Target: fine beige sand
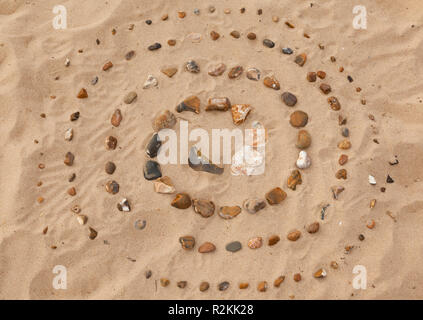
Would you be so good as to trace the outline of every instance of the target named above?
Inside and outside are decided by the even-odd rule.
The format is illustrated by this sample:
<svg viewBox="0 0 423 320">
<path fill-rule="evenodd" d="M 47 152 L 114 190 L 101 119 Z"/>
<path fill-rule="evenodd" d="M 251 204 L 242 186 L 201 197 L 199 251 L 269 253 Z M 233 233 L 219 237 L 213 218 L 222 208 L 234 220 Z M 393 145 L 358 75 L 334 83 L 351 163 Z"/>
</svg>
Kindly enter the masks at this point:
<svg viewBox="0 0 423 320">
<path fill-rule="evenodd" d="M 67 30 L 55 30 L 52 26 L 54 1 L 0 0 L 0 225 L 0 299 L 419 299 L 423 298 L 422 252 L 423 248 L 423 81 L 423 5 L 420 0 L 304 1 L 216 1 L 158 0 L 60 1 L 67 9 Z M 254 120 L 262 122 L 269 132 L 265 174 L 258 176 L 231 176 L 228 165 L 221 176 L 194 171 L 186 165 L 162 166 L 163 174 L 171 177 L 177 190 L 187 192 L 193 197 L 212 200 L 217 206 L 240 205 L 249 197 L 263 197 L 266 192 L 278 186 L 287 192 L 287 199 L 279 205 L 265 208 L 254 216 L 244 211 L 233 220 L 222 220 L 217 213 L 205 220 L 191 209 L 179 210 L 170 206 L 173 196 L 154 193 L 153 182 L 144 180 L 145 147 L 152 132 L 151 120 L 158 111 L 171 110 L 190 94 L 201 98 L 200 115 L 188 112 L 177 114 L 177 118 L 189 120 L 190 128 L 235 128 L 229 113 L 205 113 L 204 108 L 209 97 L 226 96 L 234 103 L 248 103 L 255 109 L 240 128 L 249 128 Z M 302 171 L 303 182 L 295 191 L 288 189 L 286 180 L 294 166 L 299 152 L 295 145 L 297 130 L 289 125 L 289 116 L 294 109 L 307 112 L 310 120 L 306 127 L 314 139 L 308 152 L 313 161 L 311 167 Z M 273 74 L 281 82 L 281 91 L 275 91 L 242 76 L 235 80 L 207 75 L 208 66 L 217 62 L 261 69 L 262 76 Z M 327 72 L 326 81 L 342 105 L 341 111 L 332 111 L 318 87 L 322 80 L 310 84 L 306 79 L 307 72 L 319 70 Z M 352 8 L 358 3 L 367 7 L 368 30 L 354 30 Z M 338 121 L 339 113 L 346 117 L 352 148 L 343 152 L 336 145 L 343 139 Z M 67 267 L 67 290 L 55 290 L 52 285 L 56 264 Z M 355 290 L 352 285 L 356 264 L 367 268 L 367 290 Z M 335 179 L 340 152 L 349 156 L 347 181 Z M 177 240 L 184 235 L 193 235 L 198 243 L 193 251 L 184 251 Z M 280 93 L 291 90 L 298 98 L 297 106 L 290 108 L 281 103 Z M 120 192 L 113 196 L 105 191 L 105 184 L 111 177 L 120 184 Z M 207 241 L 213 242 L 218 250 L 209 254 L 197 253 L 198 245 Z M 82 227 L 70 209 L 78 204 L 89 221 Z M 201 69 L 199 75 L 186 72 L 183 65 L 190 59 L 197 61 Z M 265 242 L 262 248 L 254 250 L 247 248 L 247 240 L 260 235 Z M 121 108 L 123 120 L 119 127 L 112 127 L 109 119 L 116 108 Z M 103 142 L 109 134 L 118 137 L 118 149 L 107 151 Z M 133 207 L 130 213 L 118 212 L 116 204 L 126 196 Z M 244 245 L 238 253 L 226 252 L 225 245 L 235 239 Z M 306 52 L 309 59 L 302 68 L 293 62 L 295 54 Z M 158 86 L 150 89 L 141 88 L 150 73 L 158 79 Z M 286 234 L 293 229 L 301 230 L 303 236 L 296 242 L 287 241 Z M 106 161 L 114 161 L 118 168 L 112 177 L 103 172 Z M 128 106 L 122 102 L 128 91 L 138 92 L 138 99 Z M 313 221 L 320 221 L 320 231 L 309 235 L 304 228 Z M 345 188 L 338 201 L 333 199 L 330 188 L 339 184 Z M 73 167 L 64 166 L 63 159 L 68 150 L 76 156 Z M 159 71 L 164 67 L 177 67 L 178 71 L 171 79 Z M 185 37 L 192 32 L 202 33 L 202 42 L 194 43 Z M 267 239 L 276 233 L 282 240 L 272 248 L 267 245 Z M 321 267 L 327 271 L 327 278 L 315 279 L 313 275 Z M 259 281 L 268 281 L 269 289 L 263 293 L 256 289 Z M 277 45 L 272 50 L 263 46 L 263 38 L 272 39 Z M 133 225 L 137 219 L 146 220 L 146 228 L 138 231 Z M 216 288 L 221 281 L 230 281 L 229 290 L 221 292 Z M 273 288 L 273 281 L 282 274 L 286 277 L 280 288 Z M 65 142 L 64 132 L 73 127 L 74 140 Z M 199 284 L 208 280 L 211 288 L 206 292 L 199 292 Z M 81 88 L 87 88 L 88 99 L 75 98 Z M 153 42 L 161 42 L 162 48 L 156 51 L 146 50 Z M 220 40 L 212 41 L 209 34 L 213 29 L 221 34 Z M 281 46 L 292 47 L 294 55 L 281 54 Z M 89 225 L 99 233 L 96 239 L 89 240 Z M 78 110 L 81 115 L 78 121 L 70 122 L 69 116 Z M 322 222 L 319 211 L 325 204 L 330 205 Z M 124 54 L 135 49 L 136 56 L 128 62 Z M 113 68 L 103 72 L 102 67 L 108 60 L 113 62 Z M 235 40 L 228 33 L 237 29 L 242 36 Z M 256 32 L 257 41 L 246 39 L 247 32 Z M 243 290 L 237 288 L 240 282 L 249 282 L 250 288 Z M 377 186 L 368 184 L 369 173 L 377 179 Z M 160 286 L 160 278 L 169 278 L 170 286 Z M 176 282 L 188 281 L 186 289 L 177 288 Z M 396 154 L 400 163 L 394 167 L 389 164 Z M 377 223 L 373 230 L 365 227 L 372 219 Z M 67 189 L 76 187 L 76 196 L 67 195 Z M 167 39 L 177 39 L 174 47 L 167 46 Z M 77 179 L 69 184 L 68 177 L 74 171 Z M 373 210 L 368 206 L 372 198 L 378 200 Z M 295 273 L 301 273 L 301 282 L 292 280 Z M 187 12 L 184 19 L 178 18 L 178 10 Z M 388 174 L 395 180 L 393 184 L 385 183 Z M 296 27 L 290 30 L 284 23 L 288 20 Z M 331 261 L 338 262 L 339 269 L 330 268 Z M 90 83 L 96 75 L 100 78 L 95 86 Z M 153 271 L 150 280 L 144 276 L 147 270 Z M 272 15 L 280 16 L 278 24 L 272 21 Z M 216 7 L 214 14 L 208 11 L 209 4 Z M 161 15 L 168 13 L 168 21 L 161 21 Z M 196 7 L 202 12 L 197 16 L 192 12 Z M 65 59 L 70 58 L 70 67 L 65 67 Z M 354 246 L 347 254 L 345 246 Z"/>
</svg>

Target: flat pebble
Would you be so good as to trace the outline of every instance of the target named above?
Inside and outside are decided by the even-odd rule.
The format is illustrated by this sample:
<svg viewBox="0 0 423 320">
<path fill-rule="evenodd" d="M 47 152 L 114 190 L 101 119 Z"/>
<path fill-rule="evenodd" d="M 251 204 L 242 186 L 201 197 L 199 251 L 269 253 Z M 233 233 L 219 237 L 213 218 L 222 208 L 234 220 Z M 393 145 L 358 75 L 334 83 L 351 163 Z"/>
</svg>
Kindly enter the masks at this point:
<svg viewBox="0 0 423 320">
<path fill-rule="evenodd" d="M 224 291 L 228 289 L 230 284 L 228 283 L 230 282 L 225 281 L 223 282 L 221 282 L 218 286 L 218 290 L 220 291 Z"/>
<path fill-rule="evenodd" d="M 283 48 L 281 50 L 283 54 L 289 55 L 293 54 L 293 50 L 291 48 L 287 47 Z"/>
<path fill-rule="evenodd" d="M 208 74 L 211 76 L 219 76 L 223 74 L 226 70 L 226 65 L 222 63 L 218 63 L 220 64 L 211 65 L 208 70 Z"/>
<path fill-rule="evenodd" d="M 198 64 L 193 60 L 190 60 L 186 63 L 185 68 L 186 70 L 192 73 L 198 73 L 200 72 L 200 68 Z"/>
<path fill-rule="evenodd" d="M 216 249 L 215 245 L 213 243 L 209 242 L 205 242 L 198 248 L 198 252 L 201 253 L 210 253 L 215 251 Z"/>
<path fill-rule="evenodd" d="M 276 90 L 280 90 L 280 84 L 278 80 L 273 76 L 263 78 L 263 82 L 266 87 Z"/>
<path fill-rule="evenodd" d="M 202 171 L 207 172 L 213 174 L 221 174 L 224 172 L 224 168 L 216 165 L 214 164 L 208 159 L 204 156 L 200 154 L 202 153 L 194 146 L 190 149 L 190 152 L 188 160 L 189 167 L 196 171 Z"/>
<path fill-rule="evenodd" d="M 108 136 L 105 140 L 105 146 L 107 150 L 115 150 L 117 146 L 117 138 L 113 136 Z"/>
<path fill-rule="evenodd" d="M 196 96 L 190 96 L 180 103 L 179 103 L 175 109 L 178 113 L 180 113 L 184 111 L 188 111 L 197 113 L 197 115 L 200 111 L 200 99 Z"/>
<path fill-rule="evenodd" d="M 275 279 L 274 283 L 274 287 L 275 287 L 279 288 L 282 283 L 284 282 L 285 278 L 285 276 L 281 276 L 279 277 L 276 279 Z"/>
<path fill-rule="evenodd" d="M 247 38 L 250 40 L 255 40 L 256 38 L 256 34 L 252 32 L 250 32 L 247 34 Z"/>
<path fill-rule="evenodd" d="M 119 185 L 116 181 L 112 180 L 111 180 L 107 182 L 105 186 L 107 192 L 113 194 L 117 194 L 119 191 Z"/>
<path fill-rule="evenodd" d="M 67 152 L 65 156 L 64 164 L 68 166 L 72 166 L 74 162 L 75 157 L 74 156 L 71 152 Z"/>
<path fill-rule="evenodd" d="M 275 245 L 280 241 L 280 237 L 276 235 L 272 235 L 268 240 L 268 245 L 271 246 Z"/>
<path fill-rule="evenodd" d="M 73 130 L 74 129 L 70 128 L 66 130 L 65 135 L 65 140 L 67 141 L 71 141 L 73 138 Z"/>
<path fill-rule="evenodd" d="M 259 292 L 263 292 L 267 291 L 268 285 L 266 281 L 263 281 L 259 283 L 257 288 Z"/>
<path fill-rule="evenodd" d="M 149 46 L 148 45 L 148 50 L 152 51 L 157 50 L 161 48 L 161 44 L 157 42 L 153 44 Z"/>
<path fill-rule="evenodd" d="M 155 162 L 157 161 L 148 160 L 144 166 L 143 172 L 146 180 L 155 180 L 161 177 L 162 175 L 159 163 Z"/>
<path fill-rule="evenodd" d="M 200 285 L 199 290 L 202 292 L 204 292 L 208 290 L 210 286 L 208 282 L 202 282 Z"/>
<path fill-rule="evenodd" d="M 290 92 L 283 92 L 281 96 L 283 102 L 288 106 L 293 107 L 297 102 L 297 97 L 293 94 Z"/>
<path fill-rule="evenodd" d="M 172 206 L 179 209 L 186 209 L 190 207 L 191 205 L 191 200 L 190 196 L 186 193 L 177 193 L 174 199 L 171 203 Z"/>
<path fill-rule="evenodd" d="M 230 79 L 234 79 L 239 77 L 243 72 L 243 67 L 241 66 L 236 66 L 234 67 L 229 71 L 228 76 Z"/>
<path fill-rule="evenodd" d="M 319 222 L 314 222 L 310 224 L 307 227 L 307 232 L 311 234 L 313 234 L 317 232 L 318 232 L 320 226 Z"/>
<path fill-rule="evenodd" d="M 300 149 L 304 149 L 308 148 L 311 144 L 312 138 L 311 140 L 311 135 L 305 130 L 299 130 L 298 133 L 296 144 L 296 146 Z"/>
<path fill-rule="evenodd" d="M 127 104 L 131 104 L 137 97 L 137 93 L 134 91 L 130 91 L 132 92 L 128 92 L 125 96 L 124 99 L 124 103 Z"/>
<path fill-rule="evenodd" d="M 111 123 L 114 127 L 118 127 L 120 124 L 122 120 L 122 116 L 121 111 L 120 109 L 116 109 L 112 115 L 111 119 Z"/>
<path fill-rule="evenodd" d="M 240 33 L 237 31 L 235 30 L 230 33 L 230 34 L 232 37 L 237 39 L 240 38 Z"/>
<path fill-rule="evenodd" d="M 270 205 L 275 205 L 281 203 L 287 196 L 287 195 L 281 188 L 277 187 L 268 192 L 265 196 L 266 199 Z"/>
<path fill-rule="evenodd" d="M 297 55 L 294 61 L 294 62 L 300 66 L 303 66 L 305 63 L 307 59 L 307 55 L 304 53 Z"/>
<path fill-rule="evenodd" d="M 156 131 L 160 131 L 161 129 L 172 128 L 176 123 L 176 118 L 174 114 L 168 110 L 164 110 L 154 118 L 152 125 L 154 130 Z"/>
<path fill-rule="evenodd" d="M 125 212 L 129 212 L 131 211 L 131 207 L 129 201 L 125 198 L 121 200 L 117 205 L 118 210 L 121 211 Z"/>
<path fill-rule="evenodd" d="M 329 84 L 323 83 L 322 83 L 319 88 L 320 88 L 321 91 L 325 94 L 329 94 L 331 91 L 331 86 Z"/>
<path fill-rule="evenodd" d="M 151 158 L 155 158 L 157 155 L 162 144 L 162 142 L 159 137 L 159 134 L 155 132 L 147 145 L 146 150 L 146 154 Z"/>
<path fill-rule="evenodd" d="M 222 206 L 224 207 L 220 207 L 219 214 L 219 216 L 223 218 L 224 219 L 232 219 L 241 213 L 241 208 L 238 206 Z"/>
<path fill-rule="evenodd" d="M 236 125 L 238 125 L 244 122 L 251 111 L 253 109 L 247 104 L 236 104 L 231 106 L 231 110 L 233 122 Z"/>
<path fill-rule="evenodd" d="M 206 218 L 210 217 L 214 214 L 215 210 L 215 204 L 211 201 L 199 199 L 193 199 L 192 204 L 195 212 L 199 214 L 203 217 Z"/>
<path fill-rule="evenodd" d="M 287 180 L 287 184 L 288 188 L 293 189 L 291 190 L 296 190 L 296 186 L 302 184 L 301 174 L 299 170 L 293 170 Z"/>
<path fill-rule="evenodd" d="M 178 281 L 177 284 L 178 288 L 183 289 L 187 286 L 187 281 Z"/>
<path fill-rule="evenodd" d="M 248 247 L 251 249 L 257 249 L 261 247 L 263 243 L 262 238 L 260 237 L 254 237 L 248 241 Z"/>
<path fill-rule="evenodd" d="M 129 52 L 125 54 L 125 59 L 129 61 L 130 60 L 135 56 L 135 52 L 136 51 L 133 50 L 129 51 Z"/>
<path fill-rule="evenodd" d="M 171 194 L 175 192 L 176 190 L 171 179 L 169 177 L 165 176 L 164 177 L 158 178 L 158 179 L 154 181 L 154 188 L 155 192 L 165 194 Z"/>
<path fill-rule="evenodd" d="M 347 137 L 349 137 L 349 129 L 347 128 L 342 128 L 341 132 L 342 136 Z"/>
<path fill-rule="evenodd" d="M 148 89 L 154 87 L 156 87 L 158 85 L 158 81 L 152 74 L 148 75 L 147 79 L 144 83 L 143 85 L 143 89 Z"/>
<path fill-rule="evenodd" d="M 161 72 L 164 74 L 170 78 L 171 78 L 176 74 L 178 69 L 174 67 L 170 67 L 168 68 L 163 68 L 162 67 Z"/>
<path fill-rule="evenodd" d="M 134 223 L 134 227 L 138 230 L 143 230 L 146 226 L 146 220 L 136 220 Z"/>
<path fill-rule="evenodd" d="M 287 239 L 291 241 L 297 241 L 301 236 L 301 232 L 299 230 L 295 230 L 293 231 L 289 233 L 288 232 Z"/>
<path fill-rule="evenodd" d="M 261 75 L 260 71 L 256 68 L 251 67 L 253 68 L 248 68 L 246 74 L 247 78 L 251 80 L 256 81 L 260 80 Z"/>
<path fill-rule="evenodd" d="M 337 111 L 341 109 L 341 105 L 339 101 L 336 97 L 332 96 L 327 99 L 327 100 L 332 110 Z"/>
<path fill-rule="evenodd" d="M 273 48 L 275 45 L 275 44 L 272 40 L 268 39 L 264 39 L 263 41 L 263 45 L 269 48 Z"/>
<path fill-rule="evenodd" d="M 306 77 L 309 82 L 315 82 L 317 78 L 316 72 L 308 72 L 307 75 L 307 77 Z"/>
<path fill-rule="evenodd" d="M 297 110 L 290 115 L 290 123 L 292 126 L 297 128 L 306 126 L 306 125 L 308 122 L 308 114 L 303 111 Z"/>
<path fill-rule="evenodd" d="M 260 199 L 248 199 L 244 201 L 243 206 L 249 213 L 254 214 L 263 209 L 266 207 L 266 203 L 264 200 Z"/>
<path fill-rule="evenodd" d="M 106 163 L 105 168 L 105 172 L 110 175 L 114 173 L 116 169 L 116 165 L 112 162 L 111 163 L 110 161 Z"/>
<path fill-rule="evenodd" d="M 208 103 L 205 110 L 208 111 L 226 111 L 230 109 L 231 107 L 231 103 L 228 97 L 218 97 L 216 98 L 209 98 Z"/>
<path fill-rule="evenodd" d="M 191 236 L 184 236 L 179 238 L 179 241 L 183 249 L 188 250 L 192 250 L 194 248 L 195 244 L 195 238 Z"/>
<path fill-rule="evenodd" d="M 225 248 L 226 248 L 227 251 L 232 252 L 236 252 L 240 250 L 241 250 L 242 246 L 242 244 L 238 241 L 233 241 L 235 242 L 231 242 L 227 244 Z"/>
</svg>

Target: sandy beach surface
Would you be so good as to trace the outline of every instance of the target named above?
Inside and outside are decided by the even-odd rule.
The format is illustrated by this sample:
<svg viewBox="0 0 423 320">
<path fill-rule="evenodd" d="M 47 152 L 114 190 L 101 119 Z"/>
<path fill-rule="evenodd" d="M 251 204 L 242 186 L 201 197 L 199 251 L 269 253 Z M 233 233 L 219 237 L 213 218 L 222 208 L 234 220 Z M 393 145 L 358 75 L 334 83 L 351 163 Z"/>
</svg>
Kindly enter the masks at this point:
<svg viewBox="0 0 423 320">
<path fill-rule="evenodd" d="M 423 299 L 423 192 L 423 3 L 419 0 L 387 1 L 378 0 L 240 1 L 148 0 L 60 1 L 67 11 L 67 29 L 53 29 L 55 1 L 0 0 L 0 217 L 0 299 Z M 254 109 L 239 129 L 250 128 L 254 121 L 260 121 L 268 131 L 265 174 L 254 176 L 232 176 L 228 164 L 222 176 L 195 171 L 187 165 L 162 165 L 163 175 L 171 177 L 177 191 L 214 202 L 217 211 L 207 219 L 195 213 L 192 207 L 182 210 L 170 205 L 176 194 L 158 194 L 142 174 L 144 165 L 149 158 L 144 151 L 153 131 L 152 120 L 161 110 L 171 110 L 179 121 L 187 120 L 191 129 L 235 128 L 230 112 L 204 112 L 209 97 L 228 97 L 233 104 L 250 104 Z M 291 112 L 299 109 L 309 114 L 306 128 L 313 140 L 307 151 L 313 162 L 310 167 L 301 171 L 302 183 L 293 190 L 287 187 L 287 178 L 295 168 L 299 150 L 295 145 L 298 130 L 289 124 Z M 283 202 L 250 215 L 245 209 L 233 219 L 223 220 L 218 213 L 220 206 L 241 206 L 246 198 L 262 197 L 276 186 L 288 193 Z M 200 113 L 176 113 L 175 106 L 193 94 L 201 100 Z M 367 29 L 353 29 L 354 5 L 364 5 L 367 11 Z M 353 288 L 356 266 L 364 266 L 367 272 L 366 290 Z M 66 267 L 66 289 L 54 289 L 55 266 Z M 285 90 L 295 94 L 299 102 L 293 107 L 285 106 L 280 97 Z M 219 77 L 208 76 L 208 67 L 223 62 L 228 70 Z M 180 236 L 192 235 L 197 242 L 193 250 L 181 249 Z M 263 86 L 263 78 L 272 75 L 280 82 L 280 91 Z M 261 81 L 251 81 L 244 75 L 250 66 L 261 70 Z M 228 79 L 229 68 L 241 65 L 245 71 L 238 79 Z M 201 72 L 194 74 L 184 70 L 187 60 L 196 60 Z M 306 73 L 323 70 L 327 78 L 309 82 Z M 120 185 L 117 195 L 105 192 L 107 181 L 114 180 Z M 263 237 L 263 247 L 251 250 L 247 244 L 252 237 Z M 216 251 L 202 254 L 197 249 L 204 242 L 214 243 Z M 240 241 L 243 249 L 234 253 L 224 249 L 230 241 Z M 106 151 L 105 140 L 109 136 L 117 137 L 117 149 Z M 342 103 L 339 111 L 332 110 L 326 100 L 333 95 Z M 120 108 L 123 119 L 118 127 L 112 126 L 110 118 Z M 80 226 L 73 206 L 77 205 L 89 221 Z M 132 211 L 120 212 L 116 204 L 127 197 Z M 158 86 L 142 89 L 149 74 L 157 78 Z M 307 62 L 301 67 L 293 62 L 299 53 L 307 53 Z M 287 234 L 295 229 L 302 233 L 298 241 L 287 240 Z M 346 188 L 335 201 L 330 187 L 335 186 Z M 320 223 L 319 231 L 310 235 L 306 228 L 315 221 Z M 124 103 L 124 97 L 133 90 L 138 96 L 131 104 Z M 108 160 L 117 164 L 112 176 L 104 171 Z M 75 156 L 73 166 L 63 164 L 67 151 Z M 343 151 L 336 145 L 347 138 L 352 148 Z M 333 91 L 325 96 L 318 87 L 325 82 Z M 171 78 L 160 72 L 164 68 L 178 68 Z M 342 166 L 337 162 L 341 154 L 348 154 L 348 162 Z M 339 169 L 347 169 L 347 179 L 336 178 Z M 313 275 L 320 269 L 326 270 L 326 277 L 317 279 Z M 277 234 L 281 240 L 269 247 L 268 239 Z M 269 285 L 264 293 L 256 288 L 263 280 Z M 66 142 L 64 133 L 72 127 L 73 139 Z M 276 43 L 271 49 L 261 43 L 267 38 Z M 281 47 L 292 47 L 293 55 L 282 54 Z M 221 292 L 217 286 L 226 280 L 230 287 Z M 274 287 L 275 278 L 286 277 L 280 287 Z M 211 285 L 204 293 L 199 290 L 202 281 Z M 133 227 L 137 221 L 146 221 L 145 229 Z M 162 48 L 152 51 L 147 48 L 158 41 Z M 90 227 L 97 231 L 96 239 L 89 239 Z M 220 38 L 212 41 L 210 31 L 219 32 Z M 82 87 L 89 97 L 76 98 Z M 104 72 L 103 66 L 111 60 L 114 66 Z M 341 136 L 342 129 L 349 128 L 349 138 Z M 256 33 L 256 41 L 246 38 L 249 32 Z M 79 120 L 69 121 L 74 112 L 79 112 Z M 339 115 L 347 119 L 346 124 L 339 126 Z M 229 35 L 234 29 L 240 33 L 239 39 Z M 135 53 L 129 61 L 124 56 L 133 49 Z M 376 185 L 369 184 L 369 174 L 375 178 Z M 249 283 L 248 289 L 239 289 L 240 283 Z M 320 210 L 328 204 L 323 221 Z M 301 282 L 294 281 L 294 274 L 301 274 Z M 160 283 L 165 277 L 170 283 L 165 287 Z M 168 39 L 176 39 L 175 46 L 168 45 Z M 176 284 L 186 280 L 185 289 Z M 394 183 L 387 183 L 388 174 Z"/>
</svg>

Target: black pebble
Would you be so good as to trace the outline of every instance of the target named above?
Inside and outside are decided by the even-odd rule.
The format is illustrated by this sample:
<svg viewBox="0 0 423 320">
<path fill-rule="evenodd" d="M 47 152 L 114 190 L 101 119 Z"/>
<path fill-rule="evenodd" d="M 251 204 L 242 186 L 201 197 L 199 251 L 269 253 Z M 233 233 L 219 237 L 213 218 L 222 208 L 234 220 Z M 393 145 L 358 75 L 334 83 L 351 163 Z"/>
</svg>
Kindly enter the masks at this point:
<svg viewBox="0 0 423 320">
<path fill-rule="evenodd" d="M 389 176 L 391 175 L 388 175 L 386 181 L 388 183 L 394 183 L 394 180 Z"/>
<path fill-rule="evenodd" d="M 159 136 L 156 132 L 152 137 L 148 144 L 146 148 L 146 151 L 147 155 L 151 158 L 155 158 L 157 155 L 162 143 L 159 138 Z"/>
<path fill-rule="evenodd" d="M 159 43 L 154 43 L 154 44 L 149 46 L 148 49 L 148 50 L 152 51 L 157 50 L 161 48 L 161 44 Z"/>
<path fill-rule="evenodd" d="M 353 78 L 349 75 L 348 74 L 347 78 L 350 83 L 353 82 Z"/>
<path fill-rule="evenodd" d="M 161 177 L 162 175 L 159 163 L 158 163 L 155 161 L 150 160 L 148 161 L 147 161 L 144 167 L 144 176 L 146 180 L 155 180 Z"/>
<path fill-rule="evenodd" d="M 282 48 L 282 53 L 289 55 L 290 55 L 294 52 L 293 51 L 292 49 L 288 47 L 289 48 Z"/>
<path fill-rule="evenodd" d="M 147 20 L 145 21 L 147 25 L 151 25 L 152 23 L 152 21 L 151 20 Z"/>
<path fill-rule="evenodd" d="M 275 45 L 275 43 L 269 39 L 264 39 L 263 41 L 263 45 L 269 48 L 273 48 Z"/>
</svg>

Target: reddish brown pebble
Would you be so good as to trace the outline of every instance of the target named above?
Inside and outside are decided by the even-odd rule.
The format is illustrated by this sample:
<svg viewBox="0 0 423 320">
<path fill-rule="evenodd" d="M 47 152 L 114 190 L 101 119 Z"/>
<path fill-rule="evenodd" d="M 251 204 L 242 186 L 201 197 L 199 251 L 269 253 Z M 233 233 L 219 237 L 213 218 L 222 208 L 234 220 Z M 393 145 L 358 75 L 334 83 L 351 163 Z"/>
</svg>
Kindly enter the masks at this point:
<svg viewBox="0 0 423 320">
<path fill-rule="evenodd" d="M 241 66 L 238 66 L 234 67 L 229 71 L 228 76 L 230 79 L 234 79 L 239 77 L 243 72 L 243 67 Z"/>
<path fill-rule="evenodd" d="M 338 179 L 342 179 L 346 180 L 347 178 L 347 170 L 345 169 L 341 169 L 337 171 L 335 175 L 336 178 Z"/>
<path fill-rule="evenodd" d="M 288 21 L 286 21 L 285 24 L 286 25 L 290 28 L 295 28 L 295 26 L 291 23 Z"/>
<path fill-rule="evenodd" d="M 277 79 L 276 79 L 272 76 L 270 77 L 265 77 L 263 81 L 264 85 L 269 88 L 271 88 L 275 90 L 280 90 L 280 85 Z"/>
<path fill-rule="evenodd" d="M 76 195 L 76 191 L 75 187 L 72 187 L 68 189 L 67 192 L 70 196 L 74 196 Z"/>
<path fill-rule="evenodd" d="M 85 88 L 82 88 L 77 95 L 78 100 L 79 99 L 83 99 L 88 98 L 88 96 L 87 92 Z"/>
<path fill-rule="evenodd" d="M 275 245 L 276 244 L 280 241 L 280 237 L 276 235 L 274 235 L 270 237 L 268 241 L 268 245 L 271 246 Z"/>
<path fill-rule="evenodd" d="M 199 290 L 202 292 L 204 292 L 208 290 L 210 286 L 208 282 L 202 282 L 200 285 Z"/>
<path fill-rule="evenodd" d="M 315 82 L 317 78 L 316 77 L 316 72 L 308 72 L 307 75 L 307 80 L 310 82 Z"/>
<path fill-rule="evenodd" d="M 306 125 L 308 122 L 308 114 L 300 110 L 296 110 L 298 111 L 293 112 L 290 117 L 290 123 L 292 126 L 297 128 L 306 126 Z"/>
<path fill-rule="evenodd" d="M 239 285 L 239 289 L 247 289 L 249 287 L 249 283 L 240 283 Z"/>
<path fill-rule="evenodd" d="M 169 46 L 175 46 L 176 44 L 176 40 L 173 39 L 169 39 L 167 42 Z"/>
<path fill-rule="evenodd" d="M 237 31 L 235 30 L 231 32 L 230 35 L 235 38 L 237 39 L 240 38 L 240 33 Z"/>
<path fill-rule="evenodd" d="M 247 38 L 250 40 L 255 40 L 256 38 L 256 34 L 252 32 L 251 32 L 247 34 Z"/>
<path fill-rule="evenodd" d="M 307 231 L 308 233 L 313 234 L 317 232 L 318 232 L 319 228 L 320 227 L 319 222 L 314 222 L 309 225 L 308 224 Z"/>
<path fill-rule="evenodd" d="M 111 118 L 111 124 L 116 127 L 118 127 L 119 126 L 121 121 L 122 121 L 122 115 L 120 109 L 116 109 Z"/>
<path fill-rule="evenodd" d="M 301 174 L 299 170 L 293 170 L 287 180 L 287 184 L 288 188 L 293 189 L 291 190 L 296 190 L 296 186 L 302 184 Z"/>
<path fill-rule="evenodd" d="M 174 199 L 171 203 L 172 206 L 179 209 L 186 209 L 190 207 L 191 205 L 191 200 L 190 196 L 186 193 L 178 193 Z"/>
<path fill-rule="evenodd" d="M 45 234 L 48 232 L 48 226 L 47 226 L 43 229 L 42 233 Z"/>
<path fill-rule="evenodd" d="M 327 74 L 323 71 L 317 71 L 317 76 L 321 79 L 325 79 L 326 75 Z"/>
<path fill-rule="evenodd" d="M 168 14 L 163 14 L 165 15 L 162 15 L 161 19 L 162 21 L 166 21 L 168 18 Z"/>
<path fill-rule="evenodd" d="M 208 253 L 212 252 L 216 250 L 216 248 L 214 244 L 209 242 L 206 242 L 200 246 L 198 250 L 199 253 Z"/>
<path fill-rule="evenodd" d="M 267 282 L 265 281 L 263 281 L 259 283 L 257 288 L 259 292 L 265 292 L 267 290 L 268 286 Z"/>
<path fill-rule="evenodd" d="M 295 63 L 299 65 L 299 66 L 303 66 L 307 60 L 307 55 L 304 53 L 301 54 L 295 57 Z"/>
<path fill-rule="evenodd" d="M 93 240 L 97 237 L 98 233 L 96 230 L 90 227 L 89 228 L 90 233 L 89 235 L 89 239 Z"/>
<path fill-rule="evenodd" d="M 376 223 L 374 220 L 371 220 L 366 226 L 368 227 L 366 228 L 373 229 L 375 227 Z"/>
<path fill-rule="evenodd" d="M 340 103 L 336 97 L 332 96 L 327 99 L 327 100 L 332 110 L 337 111 L 341 109 L 341 107 Z"/>
<path fill-rule="evenodd" d="M 301 274 L 299 273 L 296 274 L 295 273 L 293 277 L 294 281 L 298 282 L 301 281 Z"/>
<path fill-rule="evenodd" d="M 107 150 L 115 150 L 117 146 L 117 140 L 116 138 L 112 136 L 108 136 L 105 141 L 105 145 Z"/>
<path fill-rule="evenodd" d="M 194 237 L 190 236 L 184 236 L 179 238 L 179 241 L 183 249 L 188 250 L 189 250 L 193 249 L 195 245 L 195 241 Z"/>
<path fill-rule="evenodd" d="M 281 188 L 277 187 L 266 193 L 265 197 L 269 204 L 271 205 L 275 205 L 281 203 L 287 196 L 287 195 Z"/>
<path fill-rule="evenodd" d="M 161 278 L 160 281 L 161 286 L 163 287 L 167 287 L 170 283 L 170 281 L 166 278 Z"/>
<path fill-rule="evenodd" d="M 235 217 L 239 214 L 241 213 L 241 208 L 238 206 L 223 206 L 225 207 L 221 207 L 219 211 L 219 216 L 224 219 L 231 219 Z"/>
<path fill-rule="evenodd" d="M 322 83 L 320 86 L 320 90 L 325 94 L 327 94 L 331 92 L 331 88 L 330 85 L 326 84 L 327 83 Z"/>
<path fill-rule="evenodd" d="M 72 166 L 74 162 L 74 158 L 75 158 L 73 154 L 71 152 L 67 152 L 65 156 L 64 164 L 68 166 Z"/>
<path fill-rule="evenodd" d="M 341 66 L 339 69 L 339 72 L 343 72 L 344 70 L 345 69 Z"/>
<path fill-rule="evenodd" d="M 296 231 L 293 231 L 289 233 L 288 232 L 287 239 L 291 241 L 296 241 L 300 238 L 301 234 L 302 233 L 298 230 L 294 230 Z"/>
<path fill-rule="evenodd" d="M 43 203 L 44 202 L 44 198 L 42 197 L 38 197 L 37 200 L 38 203 Z"/>
<path fill-rule="evenodd" d="M 338 143 L 338 148 L 345 150 L 350 149 L 351 147 L 351 142 L 348 140 L 346 139 Z"/>
<path fill-rule="evenodd" d="M 280 286 L 283 282 L 285 280 L 285 276 L 281 276 L 279 277 L 276 279 L 275 279 L 274 283 L 274 287 L 278 287 L 276 288 L 280 287 Z"/>
<path fill-rule="evenodd" d="M 103 67 L 103 71 L 106 71 L 113 67 L 113 63 L 110 61 L 106 63 Z"/>
<path fill-rule="evenodd" d="M 184 12 L 178 12 L 178 17 L 182 19 L 186 17 L 186 13 Z"/>
<path fill-rule="evenodd" d="M 219 39 L 220 35 L 220 34 L 214 31 L 211 31 L 210 34 L 210 36 L 212 40 L 216 40 Z"/>
</svg>

